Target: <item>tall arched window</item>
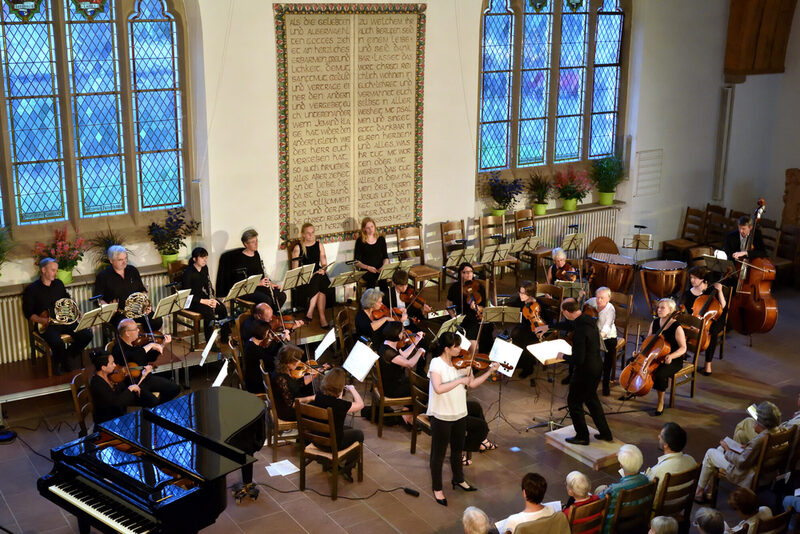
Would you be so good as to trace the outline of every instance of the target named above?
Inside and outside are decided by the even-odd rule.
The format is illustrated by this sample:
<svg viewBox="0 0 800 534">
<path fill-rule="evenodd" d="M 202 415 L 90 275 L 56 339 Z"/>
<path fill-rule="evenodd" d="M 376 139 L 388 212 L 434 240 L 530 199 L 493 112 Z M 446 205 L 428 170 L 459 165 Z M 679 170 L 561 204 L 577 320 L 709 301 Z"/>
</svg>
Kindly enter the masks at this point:
<svg viewBox="0 0 800 534">
<path fill-rule="evenodd" d="M 183 31 L 174 11 L 183 9 L 179 0 L 3 0 L 0 27 L 0 58 L 2 82 L 0 121 L 0 196 L 0 223 L 31 237 L 45 228 L 44 223 L 69 224 L 82 230 L 114 224 L 115 228 L 141 226 L 146 212 L 186 205 L 185 99 L 182 95 Z"/>
<path fill-rule="evenodd" d="M 478 170 L 483 171 L 577 162 L 618 153 L 619 149 L 621 93 L 624 41 L 624 12 L 621 0 L 486 0 L 482 20 L 482 38 Z"/>
</svg>

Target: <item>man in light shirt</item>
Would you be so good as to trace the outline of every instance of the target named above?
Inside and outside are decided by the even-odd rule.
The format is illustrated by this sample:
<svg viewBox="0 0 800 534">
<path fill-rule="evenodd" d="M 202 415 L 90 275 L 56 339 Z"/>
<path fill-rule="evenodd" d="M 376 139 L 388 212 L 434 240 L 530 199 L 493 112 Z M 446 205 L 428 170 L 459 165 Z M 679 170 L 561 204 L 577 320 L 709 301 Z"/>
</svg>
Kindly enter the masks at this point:
<svg viewBox="0 0 800 534">
<path fill-rule="evenodd" d="M 527 473 L 523 478 L 521 484 L 523 497 L 525 500 L 525 507 L 523 511 L 512 515 L 497 524 L 498 530 L 500 534 L 513 533 L 517 525 L 538 519 L 552 516 L 557 513 L 552 507 L 541 505 L 547 488 L 547 483 L 545 479 L 537 473 Z"/>
<path fill-rule="evenodd" d="M 644 474 L 652 481 L 656 476 L 659 480 L 657 491 L 661 491 L 666 473 L 676 474 L 681 473 L 693 468 L 697 465 L 695 460 L 689 455 L 682 452 L 687 442 L 687 435 L 684 429 L 674 422 L 668 422 L 662 428 L 659 434 L 659 449 L 665 453 L 658 458 L 658 462 Z"/>
</svg>

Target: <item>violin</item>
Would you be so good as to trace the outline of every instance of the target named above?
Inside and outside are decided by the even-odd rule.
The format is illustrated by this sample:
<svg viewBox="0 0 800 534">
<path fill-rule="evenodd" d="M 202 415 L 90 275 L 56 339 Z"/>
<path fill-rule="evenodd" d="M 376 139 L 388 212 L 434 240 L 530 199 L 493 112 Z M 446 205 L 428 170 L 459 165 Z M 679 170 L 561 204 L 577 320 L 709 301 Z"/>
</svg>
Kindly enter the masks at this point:
<svg viewBox="0 0 800 534">
<path fill-rule="evenodd" d="M 469 281 L 464 282 L 462 288 L 462 296 L 464 297 L 466 305 L 473 309 L 476 313 L 478 319 L 482 321 L 482 311 L 477 307 L 482 305 L 483 299 L 481 292 L 482 285 L 480 281 L 474 279 Z"/>
<path fill-rule="evenodd" d="M 373 309 L 371 312 L 372 320 L 376 320 L 385 317 L 390 317 L 390 319 L 399 321 L 403 314 L 405 310 L 402 308 L 388 308 L 386 305 L 383 304 L 376 310 Z"/>
<path fill-rule="evenodd" d="M 525 303 L 522 309 L 522 315 L 531 323 L 531 331 L 535 331 L 536 327 L 547 325 L 540 315 L 541 311 L 541 307 L 537 301 L 534 298 L 531 302 Z"/>
<path fill-rule="evenodd" d="M 424 315 L 424 311 L 427 304 L 424 298 L 422 298 L 421 293 L 415 291 L 411 285 L 408 285 L 405 291 L 399 294 L 399 298 L 405 305 L 407 309 L 415 309 Z M 415 316 L 410 316 L 409 319 L 415 324 L 420 324 L 420 318 Z"/>
<path fill-rule="evenodd" d="M 144 366 L 140 366 L 131 362 L 126 366 L 116 365 L 114 370 L 107 375 L 109 380 L 114 384 L 122 383 L 127 377 L 134 381 L 138 380 L 145 368 Z"/>
<path fill-rule="evenodd" d="M 295 379 L 301 379 L 307 374 L 317 375 L 322 373 L 326 369 L 325 365 L 321 365 L 315 360 L 309 360 L 306 362 L 299 362 L 297 366 L 290 371 L 289 375 Z"/>
<path fill-rule="evenodd" d="M 672 352 L 672 348 L 662 335 L 663 331 L 681 311 L 677 310 L 670 315 L 659 329 L 645 339 L 642 349 L 638 353 L 634 353 L 635 359 L 625 367 L 620 376 L 619 383 L 628 393 L 637 396 L 643 396 L 648 394 L 653 386 L 652 372 L 663 362 L 665 357 Z"/>
<path fill-rule="evenodd" d="M 416 334 L 412 332 L 408 329 L 404 329 L 400 334 L 400 339 L 397 343 L 397 350 L 404 350 L 410 346 L 417 344 L 416 338 Z"/>
<path fill-rule="evenodd" d="M 498 363 L 499 365 L 507 370 L 511 370 L 511 366 L 507 364 L 499 362 L 494 362 L 489 359 L 488 355 L 481 353 L 473 354 L 461 348 L 460 355 L 452 357 L 452 364 L 457 369 L 465 369 L 471 367 L 477 371 L 488 369 L 491 363 Z"/>
<path fill-rule="evenodd" d="M 133 341 L 132 346 L 137 347 L 142 347 L 151 343 L 164 344 L 165 338 L 164 334 L 160 331 L 146 332 L 141 331 L 141 326 L 139 335 L 137 339 Z"/>
<path fill-rule="evenodd" d="M 286 314 L 288 315 L 274 315 L 269 324 L 270 328 L 273 332 L 282 333 L 286 329 L 290 329 L 295 324 L 295 320 L 293 316 Z"/>
<path fill-rule="evenodd" d="M 578 270 L 567 261 L 563 266 L 555 269 L 555 280 L 559 280 L 571 282 L 575 282 L 577 278 L 578 274 Z"/>
</svg>

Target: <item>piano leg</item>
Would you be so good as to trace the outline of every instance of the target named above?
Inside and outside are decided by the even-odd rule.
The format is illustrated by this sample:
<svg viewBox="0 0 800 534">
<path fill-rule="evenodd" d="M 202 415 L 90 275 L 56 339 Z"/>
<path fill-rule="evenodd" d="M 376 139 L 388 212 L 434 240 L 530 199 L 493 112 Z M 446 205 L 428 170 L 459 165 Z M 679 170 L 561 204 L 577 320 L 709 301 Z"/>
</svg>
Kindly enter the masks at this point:
<svg viewBox="0 0 800 534">
<path fill-rule="evenodd" d="M 91 526 L 88 516 L 84 514 L 79 514 L 75 517 L 77 517 L 79 534 L 90 534 L 90 530 Z"/>
<path fill-rule="evenodd" d="M 252 482 L 254 469 L 253 467 L 254 463 L 241 467 L 242 475 L 242 481 L 244 485 L 250 484 Z"/>
</svg>

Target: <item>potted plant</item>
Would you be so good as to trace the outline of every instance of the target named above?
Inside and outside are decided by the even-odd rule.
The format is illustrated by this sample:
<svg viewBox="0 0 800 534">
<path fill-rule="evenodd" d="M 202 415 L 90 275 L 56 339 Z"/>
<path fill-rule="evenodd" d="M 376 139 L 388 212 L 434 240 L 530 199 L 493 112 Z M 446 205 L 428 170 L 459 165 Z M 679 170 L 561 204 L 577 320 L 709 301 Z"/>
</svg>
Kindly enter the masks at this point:
<svg viewBox="0 0 800 534">
<path fill-rule="evenodd" d="M 89 240 L 90 250 L 97 250 L 96 270 L 101 271 L 110 265 L 107 255 L 108 248 L 114 245 L 124 246 L 125 238 L 114 230 L 109 225 L 107 230 L 102 232 L 97 233 L 94 237 Z M 129 256 L 133 254 L 126 246 L 126 251 Z"/>
<path fill-rule="evenodd" d="M 11 239 L 9 230 L 6 228 L 0 228 L 0 271 L 3 265 L 8 261 L 8 255 L 11 250 L 15 245 Z"/>
<path fill-rule="evenodd" d="M 615 156 L 611 156 L 593 161 L 593 167 L 591 177 L 599 193 L 599 204 L 604 205 L 612 205 L 614 200 L 614 195 L 617 187 L 623 178 L 623 164 L 621 159 Z"/>
<path fill-rule="evenodd" d="M 33 253 L 34 260 L 37 267 L 42 259 L 49 257 L 55 259 L 58 265 L 57 277 L 66 285 L 72 283 L 73 279 L 73 271 L 76 267 L 78 263 L 83 257 L 87 247 L 86 241 L 80 237 L 73 242 L 68 240 L 67 229 L 65 226 L 62 230 L 55 230 L 55 237 L 54 242 L 48 245 L 37 241 L 34 246 Z"/>
<path fill-rule="evenodd" d="M 591 183 L 587 175 L 587 171 L 583 170 L 577 171 L 570 165 L 567 169 L 558 172 L 552 185 L 554 190 L 559 198 L 563 199 L 563 209 L 566 211 L 576 211 L 578 202 L 587 196 L 591 189 Z"/>
<path fill-rule="evenodd" d="M 529 186 L 533 197 L 534 215 L 543 215 L 546 213 L 547 205 L 547 198 L 550 192 L 551 186 L 550 180 L 546 178 L 538 171 L 531 172 Z"/>
<path fill-rule="evenodd" d="M 499 171 L 490 172 L 490 177 L 488 182 L 491 196 L 495 203 L 495 207 L 491 210 L 493 215 L 504 215 L 507 210 L 515 204 L 516 198 L 523 190 L 523 186 L 522 181 L 518 178 L 514 178 L 509 181 L 501 179 Z"/>
<path fill-rule="evenodd" d="M 177 260 L 180 248 L 185 244 L 184 239 L 194 233 L 199 227 L 199 222 L 192 220 L 187 220 L 185 208 L 175 208 L 167 211 L 167 216 L 163 225 L 155 222 L 151 223 L 148 227 L 148 233 L 154 245 L 162 257 L 162 264 L 165 268 L 171 263 Z"/>
</svg>

